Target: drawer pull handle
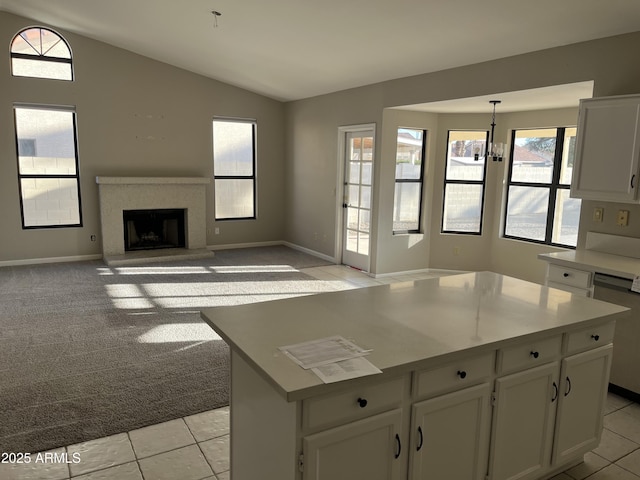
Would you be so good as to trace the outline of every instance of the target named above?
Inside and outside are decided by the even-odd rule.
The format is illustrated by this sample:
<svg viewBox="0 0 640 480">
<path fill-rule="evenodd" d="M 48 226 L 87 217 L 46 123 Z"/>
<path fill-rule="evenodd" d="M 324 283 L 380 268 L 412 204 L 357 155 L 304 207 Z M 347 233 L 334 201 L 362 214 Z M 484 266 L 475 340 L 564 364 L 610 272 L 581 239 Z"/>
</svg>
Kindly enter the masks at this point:
<svg viewBox="0 0 640 480">
<path fill-rule="evenodd" d="M 401 453 L 401 443 L 399 435 L 396 432 L 395 438 L 397 446 L 397 450 L 395 454 L 395 459 L 398 459 Z"/>
<path fill-rule="evenodd" d="M 539 356 L 539 352 L 537 351 L 531 351 L 530 354 L 534 359 L 537 359 Z"/>
<path fill-rule="evenodd" d="M 357 402 L 361 409 L 366 407 L 368 403 L 366 399 L 362 398 L 359 398 L 358 397 Z"/>
<path fill-rule="evenodd" d="M 558 387 L 555 381 L 554 380 L 552 387 L 553 385 L 554 392 L 551 400 L 552 404 L 558 397 Z"/>
<path fill-rule="evenodd" d="M 598 342 L 596 341 L 599 341 L 599 337 L 600 339 L 599 335 L 595 334 L 596 335 L 591 335 L 591 337 L 594 341 Z"/>
<path fill-rule="evenodd" d="M 567 386 L 566 390 L 564 394 L 565 397 L 568 396 L 571 391 L 572 385 L 571 387 L 571 382 L 569 377 L 566 377 L 566 380 Z"/>
<path fill-rule="evenodd" d="M 423 445 L 423 440 L 424 440 L 423 436 L 423 432 L 421 426 L 418 426 L 418 430 L 419 440 L 416 451 L 420 451 Z"/>
<path fill-rule="evenodd" d="M 563 277 L 564 277 L 566 278 L 570 276 L 570 274 L 566 272 L 564 274 L 563 272 Z"/>
<path fill-rule="evenodd" d="M 458 376 L 462 379 L 466 378 L 467 375 L 466 371 L 460 370 L 457 373 Z"/>
</svg>

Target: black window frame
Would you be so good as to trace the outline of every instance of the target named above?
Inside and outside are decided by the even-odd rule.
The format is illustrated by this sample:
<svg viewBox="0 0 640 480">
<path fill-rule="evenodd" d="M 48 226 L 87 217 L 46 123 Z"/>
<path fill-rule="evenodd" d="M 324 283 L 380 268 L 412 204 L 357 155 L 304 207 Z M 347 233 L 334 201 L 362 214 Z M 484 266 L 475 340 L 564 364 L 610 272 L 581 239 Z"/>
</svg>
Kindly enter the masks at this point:
<svg viewBox="0 0 640 480">
<path fill-rule="evenodd" d="M 420 172 L 419 178 L 415 179 L 398 179 L 396 176 L 396 171 L 398 146 L 396 140 L 396 158 L 394 162 L 394 202 L 393 211 L 395 214 L 395 186 L 399 183 L 415 183 L 419 184 L 419 194 L 418 217 L 417 228 L 413 229 L 394 230 L 394 221 L 392 221 L 392 235 L 413 234 L 423 233 L 423 214 L 424 192 L 424 174 L 426 158 L 426 147 L 428 131 L 426 129 L 410 127 L 399 127 L 395 130 L 397 134 L 401 130 L 407 130 L 422 131 L 421 157 Z"/>
<path fill-rule="evenodd" d="M 253 119 L 228 117 L 214 117 L 212 121 L 212 133 L 216 121 L 249 124 L 252 126 L 252 171 L 251 175 L 217 175 L 215 167 L 215 154 L 213 157 L 213 171 L 214 193 L 216 188 L 216 180 L 252 180 L 252 187 L 253 203 L 252 207 L 253 215 L 242 217 L 217 217 L 215 205 L 214 206 L 214 218 L 216 222 L 220 222 L 244 220 L 255 220 L 257 217 L 257 176 L 256 172 L 257 168 L 257 120 Z M 212 148 L 215 152 L 215 134 L 212 139 Z M 214 203 L 215 201 L 215 192 L 214 194 Z"/>
<path fill-rule="evenodd" d="M 483 132 L 486 134 L 485 141 L 485 148 L 479 153 L 482 157 L 486 151 L 486 147 L 489 143 L 489 131 L 481 129 L 451 129 L 447 131 L 447 150 L 445 154 L 444 183 L 443 187 L 442 208 L 440 232 L 443 234 L 470 235 L 482 236 L 484 214 L 486 187 L 486 180 L 488 168 L 488 158 L 484 157 L 483 179 L 478 181 L 472 180 L 447 180 L 447 163 L 449 155 L 449 141 L 451 132 Z M 455 230 L 445 230 L 444 227 L 447 184 L 458 185 L 482 185 L 482 190 L 480 210 L 480 222 L 478 232 L 474 232 Z"/>
<path fill-rule="evenodd" d="M 502 231 L 502 237 L 508 239 L 524 241 L 541 245 L 548 245 L 562 248 L 575 249 L 577 246 L 558 243 L 552 241 L 553 235 L 553 228 L 556 210 L 557 190 L 570 190 L 571 184 L 561 184 L 560 179 L 565 137 L 566 130 L 576 128 L 572 126 L 559 127 L 555 126 L 553 127 L 527 128 L 513 129 L 511 133 L 511 143 L 509 159 L 508 172 L 505 187 L 505 204 Z M 549 183 L 512 181 L 513 163 L 513 159 L 515 151 L 516 134 L 523 131 L 541 129 L 556 129 L 556 142 L 553 160 L 553 168 L 551 182 Z M 509 191 L 512 186 L 522 187 L 545 188 L 549 189 L 549 197 L 547 209 L 547 215 L 545 227 L 545 240 L 540 240 L 506 234 L 509 207 Z"/>
<path fill-rule="evenodd" d="M 80 172 L 78 146 L 77 117 L 77 113 L 75 107 L 68 107 L 38 104 L 13 104 L 14 120 L 14 132 L 16 152 L 17 171 L 22 230 L 50 229 L 63 228 L 77 228 L 83 226 L 82 203 L 82 199 L 80 183 Z M 16 113 L 17 109 L 60 111 L 71 112 L 72 116 L 74 140 L 75 170 L 75 174 L 22 174 L 20 171 L 20 148 L 17 127 L 17 120 Z M 57 178 L 75 179 L 78 198 L 78 223 L 41 225 L 25 225 L 24 204 L 24 198 L 22 188 L 22 179 L 55 179 Z"/>
<path fill-rule="evenodd" d="M 75 81 L 75 75 L 73 65 L 73 53 L 69 44 L 63 36 L 50 28 L 39 26 L 30 26 L 19 31 L 12 39 L 10 46 L 11 68 L 11 75 L 15 77 L 24 78 L 35 78 L 49 80 Z M 46 31 L 58 37 L 65 46 L 69 52 L 69 58 L 47 55 L 47 52 L 39 52 L 36 54 L 26 54 L 14 52 L 12 47 L 14 42 L 17 37 L 22 35 L 24 32 L 35 29 L 40 30 L 40 36 L 42 35 L 42 31 Z M 70 74 L 71 78 L 65 79 L 50 77 L 36 77 L 28 75 L 17 75 L 14 73 L 13 58 L 34 61 L 39 61 L 57 63 L 67 63 L 70 67 Z"/>
</svg>

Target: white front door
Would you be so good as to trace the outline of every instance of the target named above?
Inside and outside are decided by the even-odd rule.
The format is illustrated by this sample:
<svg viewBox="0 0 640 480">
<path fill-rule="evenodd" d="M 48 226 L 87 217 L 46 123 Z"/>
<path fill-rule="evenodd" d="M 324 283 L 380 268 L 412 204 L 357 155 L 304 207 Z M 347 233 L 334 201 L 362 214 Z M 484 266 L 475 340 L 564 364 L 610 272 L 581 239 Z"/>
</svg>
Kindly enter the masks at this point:
<svg viewBox="0 0 640 480">
<path fill-rule="evenodd" d="M 343 214 L 342 263 L 365 271 L 369 271 L 370 239 L 370 230 L 372 199 L 374 136 L 374 129 L 347 131 L 345 135 L 343 203 Z"/>
</svg>

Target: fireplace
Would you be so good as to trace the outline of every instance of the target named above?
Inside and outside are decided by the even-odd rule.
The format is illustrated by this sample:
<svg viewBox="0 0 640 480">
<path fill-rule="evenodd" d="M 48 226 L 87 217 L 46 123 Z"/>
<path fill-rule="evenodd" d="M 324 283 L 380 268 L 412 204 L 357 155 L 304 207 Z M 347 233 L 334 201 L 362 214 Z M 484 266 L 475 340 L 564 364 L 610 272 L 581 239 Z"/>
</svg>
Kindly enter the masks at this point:
<svg viewBox="0 0 640 480">
<path fill-rule="evenodd" d="M 211 181 L 206 177 L 95 177 L 99 190 L 103 258 L 108 265 L 119 265 L 130 261 L 139 262 L 143 258 L 153 261 L 163 258 L 201 258 L 214 255 L 206 247 L 206 187 Z M 155 211 L 153 219 L 140 220 L 151 211 Z"/>
<path fill-rule="evenodd" d="M 148 250 L 163 248 L 185 248 L 185 218 L 184 209 L 150 209 L 148 210 L 123 210 L 124 241 L 125 251 Z"/>
</svg>

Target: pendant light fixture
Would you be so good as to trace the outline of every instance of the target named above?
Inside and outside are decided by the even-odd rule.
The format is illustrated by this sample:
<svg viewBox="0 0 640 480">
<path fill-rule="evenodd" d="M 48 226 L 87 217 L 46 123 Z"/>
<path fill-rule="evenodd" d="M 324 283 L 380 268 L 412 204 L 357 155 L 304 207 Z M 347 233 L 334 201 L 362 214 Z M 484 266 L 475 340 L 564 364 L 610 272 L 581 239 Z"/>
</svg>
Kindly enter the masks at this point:
<svg viewBox="0 0 640 480">
<path fill-rule="evenodd" d="M 218 26 L 218 19 L 222 14 L 218 11 L 215 10 L 211 11 L 211 13 L 214 17 L 214 28 L 217 28 Z"/>
<path fill-rule="evenodd" d="M 506 149 L 506 145 L 502 143 L 498 142 L 499 143 L 494 142 L 494 134 L 496 123 L 495 124 L 496 105 L 501 103 L 501 100 L 490 100 L 489 103 L 493 104 L 492 121 L 491 126 L 490 141 L 487 147 L 486 156 L 487 158 L 491 158 L 494 161 L 502 161 Z"/>
</svg>

